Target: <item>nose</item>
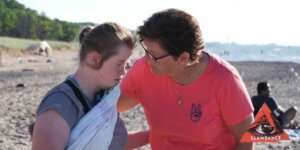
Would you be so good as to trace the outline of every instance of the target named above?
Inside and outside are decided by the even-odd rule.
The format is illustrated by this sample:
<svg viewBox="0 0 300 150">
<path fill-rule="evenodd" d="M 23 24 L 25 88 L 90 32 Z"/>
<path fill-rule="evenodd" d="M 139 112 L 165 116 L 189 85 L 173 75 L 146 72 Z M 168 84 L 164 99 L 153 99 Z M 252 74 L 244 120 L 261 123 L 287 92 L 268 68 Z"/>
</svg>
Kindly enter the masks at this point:
<svg viewBox="0 0 300 150">
<path fill-rule="evenodd" d="M 125 68 L 125 64 L 120 70 L 119 74 L 120 72 L 120 76 L 121 76 L 125 75 L 126 69 Z"/>
</svg>

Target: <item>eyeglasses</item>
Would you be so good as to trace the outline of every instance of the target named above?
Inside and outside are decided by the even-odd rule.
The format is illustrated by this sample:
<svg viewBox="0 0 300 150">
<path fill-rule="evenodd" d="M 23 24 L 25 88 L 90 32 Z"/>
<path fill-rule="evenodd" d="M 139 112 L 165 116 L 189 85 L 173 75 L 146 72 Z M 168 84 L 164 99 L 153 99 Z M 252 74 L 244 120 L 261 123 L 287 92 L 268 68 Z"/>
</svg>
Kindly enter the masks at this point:
<svg viewBox="0 0 300 150">
<path fill-rule="evenodd" d="M 155 62 L 159 60 L 160 59 L 164 58 L 170 55 L 171 54 L 167 54 L 159 57 L 156 57 L 148 51 L 146 46 L 143 42 L 144 39 L 142 39 L 139 41 L 145 52 L 150 59 L 151 60 Z"/>
</svg>

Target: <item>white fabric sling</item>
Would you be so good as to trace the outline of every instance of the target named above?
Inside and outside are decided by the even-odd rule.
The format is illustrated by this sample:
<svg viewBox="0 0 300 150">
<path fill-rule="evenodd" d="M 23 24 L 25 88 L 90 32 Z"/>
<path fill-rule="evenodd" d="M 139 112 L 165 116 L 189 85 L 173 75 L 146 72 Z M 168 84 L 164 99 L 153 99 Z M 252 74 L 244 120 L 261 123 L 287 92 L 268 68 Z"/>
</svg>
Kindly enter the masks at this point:
<svg viewBox="0 0 300 150">
<path fill-rule="evenodd" d="M 100 102 L 90 110 L 87 114 L 82 117 L 78 123 L 71 132 L 67 147 L 67 150 L 107 150 L 111 142 L 113 135 L 114 128 L 116 123 L 118 114 L 117 111 L 117 102 L 120 95 L 120 89 L 118 84 L 109 93 L 109 94 L 102 98 L 101 102 Z"/>
</svg>

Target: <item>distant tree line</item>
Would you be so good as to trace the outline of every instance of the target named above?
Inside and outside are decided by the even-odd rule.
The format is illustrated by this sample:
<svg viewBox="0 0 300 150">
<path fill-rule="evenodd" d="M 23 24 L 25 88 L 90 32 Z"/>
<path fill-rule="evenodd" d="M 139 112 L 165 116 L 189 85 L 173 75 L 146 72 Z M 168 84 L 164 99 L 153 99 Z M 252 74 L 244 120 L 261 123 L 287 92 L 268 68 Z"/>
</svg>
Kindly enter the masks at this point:
<svg viewBox="0 0 300 150">
<path fill-rule="evenodd" d="M 0 0 L 0 36 L 6 36 L 22 38 L 37 39 L 57 40 L 60 41 L 72 41 L 78 32 L 79 28 L 85 23 L 74 23 L 63 21 L 56 19 L 51 19 L 47 17 L 44 13 L 38 14 L 38 12 L 30 9 L 19 3 L 15 0 Z"/>
</svg>

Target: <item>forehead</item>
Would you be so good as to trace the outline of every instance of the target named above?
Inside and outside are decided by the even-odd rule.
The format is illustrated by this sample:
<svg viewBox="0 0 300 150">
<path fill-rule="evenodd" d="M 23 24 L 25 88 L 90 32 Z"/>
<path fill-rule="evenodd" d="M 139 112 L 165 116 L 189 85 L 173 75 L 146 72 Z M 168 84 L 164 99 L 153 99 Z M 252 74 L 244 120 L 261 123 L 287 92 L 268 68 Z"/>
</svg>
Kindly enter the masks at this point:
<svg viewBox="0 0 300 150">
<path fill-rule="evenodd" d="M 115 50 L 116 50 L 117 53 L 110 58 L 115 59 L 123 60 L 128 58 L 128 56 L 129 58 L 131 54 L 133 49 L 129 48 L 126 44 L 122 44 L 118 46 L 117 46 Z"/>
<path fill-rule="evenodd" d="M 147 48 L 147 50 L 152 51 L 165 51 L 158 41 L 155 40 L 145 39 L 144 38 L 143 43 Z"/>
</svg>

